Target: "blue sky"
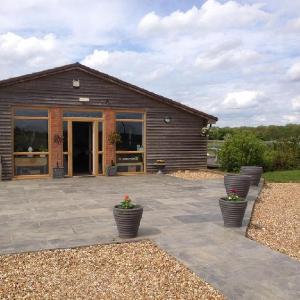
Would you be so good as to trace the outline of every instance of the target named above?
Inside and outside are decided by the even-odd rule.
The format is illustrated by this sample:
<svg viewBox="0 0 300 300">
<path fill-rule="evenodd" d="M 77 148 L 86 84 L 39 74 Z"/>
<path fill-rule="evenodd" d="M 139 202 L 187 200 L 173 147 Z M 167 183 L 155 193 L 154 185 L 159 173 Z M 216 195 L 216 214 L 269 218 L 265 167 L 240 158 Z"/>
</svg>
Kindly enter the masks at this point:
<svg viewBox="0 0 300 300">
<path fill-rule="evenodd" d="M 0 13 L 0 79 L 28 73 L 78 61 L 91 67 L 115 76 L 219 117 L 219 126 L 228 126 L 300 123 L 300 0 L 267 0 L 262 1 L 246 0 L 227 1 L 223 0 L 191 1 L 178 0 L 144 1 L 84 0 L 25 0 L 19 1 L 1 0 Z"/>
</svg>

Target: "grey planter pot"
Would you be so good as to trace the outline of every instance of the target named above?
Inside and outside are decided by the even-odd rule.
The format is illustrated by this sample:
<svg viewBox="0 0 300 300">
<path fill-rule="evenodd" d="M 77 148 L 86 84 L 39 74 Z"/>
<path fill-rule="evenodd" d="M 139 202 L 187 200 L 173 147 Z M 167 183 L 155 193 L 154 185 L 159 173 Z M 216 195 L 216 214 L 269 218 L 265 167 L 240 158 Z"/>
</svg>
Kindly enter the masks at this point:
<svg viewBox="0 0 300 300">
<path fill-rule="evenodd" d="M 225 227 L 241 227 L 242 225 L 243 220 L 247 205 L 247 201 L 245 200 L 236 202 L 225 200 L 225 198 L 221 198 L 220 200 L 219 198 L 219 203 L 221 210 Z"/>
<path fill-rule="evenodd" d="M 157 174 L 163 174 L 164 172 L 165 166 L 166 168 L 166 164 L 156 163 L 155 164 L 155 165 L 158 171 L 157 170 Z"/>
<path fill-rule="evenodd" d="M 56 179 L 64 178 L 64 167 L 55 167 L 57 168 L 53 168 L 53 178 Z"/>
<path fill-rule="evenodd" d="M 251 176 L 251 185 L 259 186 L 258 185 L 259 183 L 263 172 L 263 168 L 258 166 L 242 166 L 240 170 L 240 174 L 245 175 L 247 175 Z"/>
<path fill-rule="evenodd" d="M 117 174 L 117 166 L 108 166 L 106 169 L 106 176 L 116 176 Z"/>
<path fill-rule="evenodd" d="M 116 222 L 120 238 L 133 238 L 137 236 L 139 227 L 143 212 L 143 207 L 139 205 L 136 205 L 135 208 L 129 209 L 123 209 L 118 206 L 120 205 L 116 205 L 113 210 L 114 217 Z"/>
<path fill-rule="evenodd" d="M 240 197 L 242 198 L 246 198 L 248 194 L 250 186 L 251 178 L 251 177 L 247 175 L 233 174 L 226 174 L 224 177 L 224 183 L 227 195 L 229 195 L 233 189 L 236 190 L 236 194 Z"/>
</svg>

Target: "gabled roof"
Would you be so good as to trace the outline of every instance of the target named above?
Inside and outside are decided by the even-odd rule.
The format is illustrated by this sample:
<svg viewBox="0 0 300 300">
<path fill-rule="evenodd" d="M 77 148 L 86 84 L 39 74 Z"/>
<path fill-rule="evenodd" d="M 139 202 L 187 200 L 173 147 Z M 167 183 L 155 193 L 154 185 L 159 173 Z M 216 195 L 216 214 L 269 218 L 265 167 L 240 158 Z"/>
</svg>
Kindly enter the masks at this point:
<svg viewBox="0 0 300 300">
<path fill-rule="evenodd" d="M 36 79 L 47 76 L 52 75 L 63 72 L 73 70 L 80 70 L 88 73 L 94 76 L 105 80 L 123 87 L 129 89 L 153 99 L 160 102 L 167 104 L 178 109 L 180 109 L 197 116 L 207 119 L 211 123 L 215 123 L 218 119 L 217 117 L 210 115 L 196 109 L 190 107 L 181 103 L 165 97 L 146 90 L 135 85 L 126 82 L 117 78 L 96 70 L 88 67 L 79 63 L 75 63 L 67 65 L 30 74 L 7 79 L 0 81 L 0 88 L 3 87 L 8 86 L 27 81 Z"/>
</svg>

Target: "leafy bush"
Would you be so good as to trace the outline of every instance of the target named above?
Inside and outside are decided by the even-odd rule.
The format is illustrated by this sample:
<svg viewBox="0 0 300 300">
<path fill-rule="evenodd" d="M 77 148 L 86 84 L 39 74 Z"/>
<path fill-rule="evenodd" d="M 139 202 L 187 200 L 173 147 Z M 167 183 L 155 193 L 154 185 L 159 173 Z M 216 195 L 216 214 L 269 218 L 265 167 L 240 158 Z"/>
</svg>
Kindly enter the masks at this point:
<svg viewBox="0 0 300 300">
<path fill-rule="evenodd" d="M 282 139 L 271 144 L 268 149 L 265 153 L 264 158 L 264 169 L 268 171 L 279 170 L 283 170 L 294 169 L 300 166 L 300 142 L 299 138 L 292 138 L 288 139 Z"/>
<path fill-rule="evenodd" d="M 232 135 L 225 136 L 225 141 L 223 146 L 219 152 L 218 158 L 222 168 L 228 171 L 238 171 L 242 165 L 263 165 L 264 155 L 266 149 L 266 145 L 251 132 L 239 132 Z"/>
</svg>

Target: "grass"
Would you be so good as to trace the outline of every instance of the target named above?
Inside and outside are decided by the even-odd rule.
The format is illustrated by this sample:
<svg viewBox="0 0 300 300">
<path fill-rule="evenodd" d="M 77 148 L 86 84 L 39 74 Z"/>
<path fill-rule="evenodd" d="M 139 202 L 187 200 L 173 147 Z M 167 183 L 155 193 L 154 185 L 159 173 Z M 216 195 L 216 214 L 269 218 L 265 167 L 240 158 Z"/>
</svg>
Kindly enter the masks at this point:
<svg viewBox="0 0 300 300">
<path fill-rule="evenodd" d="M 288 170 L 284 171 L 279 171 L 267 172 L 263 174 L 264 179 L 268 182 L 300 182 L 300 170 Z"/>
</svg>

